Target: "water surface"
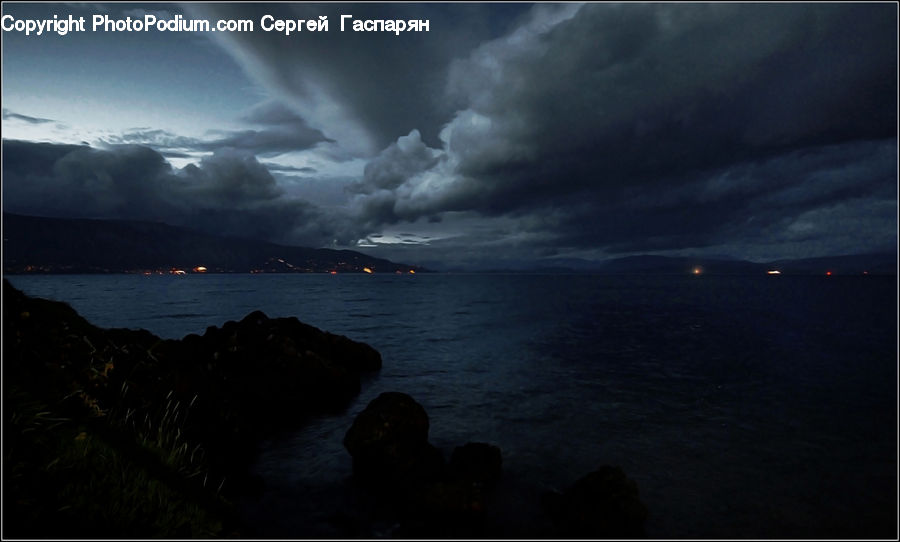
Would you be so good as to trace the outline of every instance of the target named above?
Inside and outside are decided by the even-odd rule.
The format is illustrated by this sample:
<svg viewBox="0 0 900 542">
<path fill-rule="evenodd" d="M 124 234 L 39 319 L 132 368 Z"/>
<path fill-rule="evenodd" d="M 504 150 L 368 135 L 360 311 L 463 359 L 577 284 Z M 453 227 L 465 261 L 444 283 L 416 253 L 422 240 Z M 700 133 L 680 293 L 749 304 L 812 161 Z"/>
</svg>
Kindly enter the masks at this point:
<svg viewBox="0 0 900 542">
<path fill-rule="evenodd" d="M 504 477 L 499 491 L 508 497 L 498 515 L 507 534 L 524 535 L 540 520 L 535 498 L 545 488 L 563 488 L 601 464 L 620 465 L 637 483 L 650 512 L 647 530 L 650 537 L 892 537 L 896 536 L 897 455 L 897 293 L 895 277 L 645 277 L 561 275 L 365 275 L 11 276 L 10 281 L 29 294 L 66 301 L 97 326 L 145 328 L 163 337 L 178 338 L 260 309 L 271 317 L 292 316 L 320 328 L 371 344 L 383 354 L 384 369 L 364 382 L 363 391 L 343 415 L 317 418 L 302 430 L 265 442 L 255 469 L 267 483 L 262 498 L 244 504 L 243 513 L 266 536 L 328 536 L 334 507 L 349 506 L 345 491 L 352 464 L 340 441 L 356 414 L 381 391 L 406 391 L 425 407 L 431 420 L 430 441 L 449 455 L 454 446 L 470 441 L 490 441 L 503 449 Z"/>
</svg>

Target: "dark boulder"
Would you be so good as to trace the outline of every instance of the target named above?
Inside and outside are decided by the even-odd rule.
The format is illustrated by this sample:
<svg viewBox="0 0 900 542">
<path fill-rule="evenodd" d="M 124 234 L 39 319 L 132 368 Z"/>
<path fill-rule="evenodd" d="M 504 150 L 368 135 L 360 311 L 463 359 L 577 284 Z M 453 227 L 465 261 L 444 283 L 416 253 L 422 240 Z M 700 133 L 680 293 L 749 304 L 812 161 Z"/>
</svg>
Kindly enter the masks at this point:
<svg viewBox="0 0 900 542">
<path fill-rule="evenodd" d="M 406 393 L 386 392 L 376 398 L 357 416 L 345 437 L 344 444 L 353 459 L 354 477 L 364 485 L 376 501 L 388 507 L 381 514 L 397 524 L 396 536 L 402 538 L 466 538 L 477 537 L 485 533 L 491 490 L 500 477 L 502 459 L 499 447 L 483 443 L 468 443 L 455 449 L 449 466 L 445 467 L 440 452 L 428 442 L 429 420 L 424 408 Z"/>
<path fill-rule="evenodd" d="M 346 337 L 329 333 L 299 321 L 296 317 L 270 319 L 262 311 L 256 311 L 249 314 L 236 326 L 234 330 L 257 341 L 263 340 L 270 341 L 275 337 L 284 338 L 289 346 L 297 351 L 310 351 L 323 358 L 331 360 L 335 365 L 352 372 L 373 371 L 381 368 L 382 360 L 379 352 L 367 344 L 354 341 Z"/>
<path fill-rule="evenodd" d="M 228 451 L 224 463 L 244 462 L 252 455 L 258 438 L 299 426 L 308 414 L 341 411 L 361 389 L 359 367 L 380 367 L 380 354 L 367 345 L 321 331 L 294 318 L 270 318 L 260 311 L 254 311 L 239 321 L 228 321 L 220 327 L 209 327 L 203 335 L 190 335 L 179 341 L 164 341 L 154 348 L 155 355 L 171 374 L 169 384 L 182 402 L 192 402 L 192 420 L 204 420 L 190 427 L 189 434 L 219 451 Z"/>
<path fill-rule="evenodd" d="M 291 318 L 269 318 L 258 310 L 239 321 L 228 321 L 220 327 L 209 327 L 203 335 L 190 334 L 181 340 L 164 340 L 145 330 L 104 329 L 91 325 L 67 304 L 27 296 L 3 280 L 4 376 L 48 403 L 61 407 L 66 418 L 91 417 L 117 421 L 127 417 L 127 432 L 142 429 L 134 420 L 157 426 L 164 419 L 173 433 L 203 453 L 207 466 L 229 479 L 228 487 L 235 487 L 235 478 L 242 475 L 261 438 L 301 425 L 307 415 L 342 410 L 360 391 L 360 371 L 381 367 L 381 355 L 368 345 L 325 332 Z"/>
<path fill-rule="evenodd" d="M 429 420 L 424 408 L 406 393 L 386 392 L 378 396 L 356 417 L 343 442 L 353 459 L 354 476 L 362 482 L 377 486 L 389 491 L 403 491 L 439 479 L 443 473 L 444 463 L 440 452 L 428 442 Z"/>
<path fill-rule="evenodd" d="M 621 468 L 612 466 L 603 466 L 581 478 L 569 489 L 562 493 L 549 493 L 544 495 L 544 505 L 561 537 L 594 538 L 623 538 L 644 536 L 644 526 L 648 513 L 644 504 L 640 501 L 636 483 L 625 475 Z"/>
<path fill-rule="evenodd" d="M 202 337 L 188 336 L 177 345 L 175 355 L 190 359 L 178 369 L 179 384 L 188 388 L 205 388 L 211 382 L 217 383 L 218 399 L 227 403 L 239 401 L 243 416 L 256 419 L 253 424 L 270 419 L 277 426 L 298 415 L 298 411 L 323 411 L 341 408 L 360 391 L 359 371 L 381 367 L 380 354 L 367 345 L 327 333 L 300 322 L 295 318 L 269 318 L 260 311 L 254 311 L 239 322 L 228 321 L 221 328 L 209 327 Z"/>
</svg>

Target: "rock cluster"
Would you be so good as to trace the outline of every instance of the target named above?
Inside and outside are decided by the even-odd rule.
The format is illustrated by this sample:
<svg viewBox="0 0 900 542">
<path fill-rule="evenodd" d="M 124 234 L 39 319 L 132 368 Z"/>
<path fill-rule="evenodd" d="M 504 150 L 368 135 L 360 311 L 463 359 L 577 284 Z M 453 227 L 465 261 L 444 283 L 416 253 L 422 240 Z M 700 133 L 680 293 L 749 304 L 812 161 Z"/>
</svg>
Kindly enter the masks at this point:
<svg viewBox="0 0 900 542">
<path fill-rule="evenodd" d="M 190 335 L 179 341 L 164 341 L 153 348 L 158 358 L 166 361 L 173 388 L 183 398 L 195 393 L 202 399 L 195 406 L 200 416 L 213 423 L 206 424 L 203 439 L 209 441 L 219 440 L 230 433 L 233 441 L 251 441 L 266 434 L 299 426 L 307 414 L 341 410 L 360 392 L 360 373 L 381 368 L 381 355 L 368 345 L 326 332 L 300 322 L 295 318 L 270 318 L 258 310 L 237 322 L 231 320 L 220 327 L 209 327 L 202 336 Z"/>
<path fill-rule="evenodd" d="M 342 410 L 360 390 L 360 374 L 381 368 L 381 355 L 367 345 L 308 326 L 293 318 L 269 318 L 260 311 L 180 340 L 163 340 L 144 330 L 104 329 L 91 325 L 66 304 L 28 297 L 3 281 L 4 457 L 18 474 L 10 479 L 10 491 L 18 496 L 3 510 L 15 535 L 33 536 L 41 526 L 61 524 L 80 537 L 108 534 L 113 538 L 149 518 L 128 519 L 99 532 L 91 502 L 80 507 L 56 498 L 75 487 L 67 477 L 77 470 L 99 488 L 91 496 L 106 494 L 115 502 L 119 490 L 142 495 L 146 487 L 129 482 L 123 490 L 118 479 L 80 462 L 82 443 L 93 442 L 93 449 L 119 457 L 123 472 L 138 472 L 150 478 L 149 487 L 163 485 L 212 518 L 199 532 L 214 536 L 227 531 L 231 514 L 221 492 L 235 496 L 250 488 L 242 477 L 260 438 L 301 425 L 308 414 Z M 424 408 L 406 393 L 384 392 L 355 417 L 344 439 L 358 486 L 378 503 L 375 521 L 390 525 L 386 535 L 404 538 L 437 537 L 450 538 L 492 535 L 491 507 L 497 500 L 502 468 L 502 450 L 491 444 L 472 441 L 454 449 L 448 462 L 428 440 L 429 418 Z M 642 536 L 647 510 L 639 499 L 637 487 L 618 467 L 604 466 L 580 479 L 563 493 L 545 493 L 542 504 L 553 530 L 540 536 L 601 538 Z M 65 450 L 66 477 L 47 478 L 48 464 L 63 464 L 53 457 L 60 448 Z M 181 528 L 196 528 L 195 519 L 179 519 Z M 159 530 L 155 534 L 166 538 L 183 530 Z"/>
<path fill-rule="evenodd" d="M 485 494 L 500 478 L 502 459 L 499 447 L 484 443 L 469 443 L 455 449 L 448 465 L 439 450 L 428 442 L 429 420 L 424 408 L 406 393 L 386 392 L 374 399 L 355 419 L 344 439 L 344 444 L 353 459 L 354 477 L 379 498 L 388 498 L 392 503 L 389 513 L 394 513 L 401 526 L 398 536 L 466 536 L 477 533 L 485 514 Z"/>
<path fill-rule="evenodd" d="M 27 296 L 3 280 L 3 352 L 5 391 L 19 391 L 45 404 L 61 418 L 72 420 L 71 424 L 86 424 L 88 435 L 105 435 L 106 440 L 142 446 L 151 437 L 194 450 L 193 459 L 202 456 L 216 487 L 227 477 L 226 492 L 242 479 L 260 438 L 301 425 L 310 414 L 341 410 L 359 393 L 361 373 L 381 368 L 381 355 L 368 345 L 316 329 L 293 318 L 269 318 L 258 310 L 241 319 L 177 340 L 164 340 L 145 330 L 103 329 L 90 324 L 67 304 Z"/>
<path fill-rule="evenodd" d="M 353 459 L 354 478 L 377 498 L 391 502 L 387 510 L 399 527 L 391 534 L 401 537 L 476 537 L 490 534 L 487 528 L 493 489 L 501 479 L 502 455 L 498 447 L 486 443 L 470 442 L 453 450 L 449 463 L 445 463 L 440 451 L 428 442 L 429 420 L 424 408 L 406 393 L 386 392 L 374 399 L 356 418 L 344 439 L 344 444 Z M 580 479 L 564 493 L 545 493 L 541 504 L 553 528 L 542 535 L 553 537 L 598 538 L 642 537 L 647 511 L 639 499 L 637 487 L 618 467 L 603 466 Z"/>
<path fill-rule="evenodd" d="M 383 486 L 393 491 L 405 491 L 417 485 L 436 481 L 443 476 L 444 461 L 439 451 L 428 442 L 429 420 L 423 407 L 406 394 L 394 392 L 387 392 L 374 399 L 355 419 L 344 439 L 344 445 L 353 457 L 354 475 L 365 483 L 375 486 Z"/>
</svg>

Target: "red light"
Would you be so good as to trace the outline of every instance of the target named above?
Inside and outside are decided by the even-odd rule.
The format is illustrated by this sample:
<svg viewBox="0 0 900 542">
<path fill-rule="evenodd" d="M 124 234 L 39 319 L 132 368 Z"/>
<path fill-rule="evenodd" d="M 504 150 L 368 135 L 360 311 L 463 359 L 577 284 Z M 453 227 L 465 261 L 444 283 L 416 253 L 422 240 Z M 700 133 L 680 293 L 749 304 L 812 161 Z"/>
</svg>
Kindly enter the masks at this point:
<svg viewBox="0 0 900 542">
<path fill-rule="evenodd" d="M 831 276 L 832 274 L 832 272 L 830 271 L 826 271 L 826 276 Z"/>
</svg>

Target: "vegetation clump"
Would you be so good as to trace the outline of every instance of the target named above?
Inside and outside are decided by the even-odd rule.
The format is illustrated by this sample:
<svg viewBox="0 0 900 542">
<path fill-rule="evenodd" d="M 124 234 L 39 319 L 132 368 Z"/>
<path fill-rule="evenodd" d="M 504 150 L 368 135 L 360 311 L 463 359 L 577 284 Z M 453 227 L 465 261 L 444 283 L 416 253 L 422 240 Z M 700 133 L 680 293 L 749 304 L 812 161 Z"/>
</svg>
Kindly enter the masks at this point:
<svg viewBox="0 0 900 542">
<path fill-rule="evenodd" d="M 309 413 L 339 408 L 359 392 L 359 371 L 379 369 L 381 356 L 368 346 L 305 325 L 294 319 L 270 319 L 260 312 L 178 341 L 164 340 L 144 330 L 102 329 L 92 325 L 66 304 L 28 297 L 4 281 L 3 301 L 4 493 L 4 537 L 92 537 L 222 537 L 242 535 L 234 513 L 234 499 L 254 486 L 246 471 L 260 438 L 301 423 Z"/>
</svg>

